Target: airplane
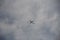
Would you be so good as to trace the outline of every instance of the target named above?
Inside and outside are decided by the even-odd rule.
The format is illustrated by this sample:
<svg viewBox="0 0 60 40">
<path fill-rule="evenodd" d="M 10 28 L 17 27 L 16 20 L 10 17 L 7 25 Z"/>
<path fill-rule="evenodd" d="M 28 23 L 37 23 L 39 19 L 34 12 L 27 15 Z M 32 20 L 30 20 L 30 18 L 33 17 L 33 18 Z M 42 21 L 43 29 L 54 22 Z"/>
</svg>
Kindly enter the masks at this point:
<svg viewBox="0 0 60 40">
<path fill-rule="evenodd" d="M 33 20 L 30 20 L 30 24 L 35 24 Z"/>
</svg>

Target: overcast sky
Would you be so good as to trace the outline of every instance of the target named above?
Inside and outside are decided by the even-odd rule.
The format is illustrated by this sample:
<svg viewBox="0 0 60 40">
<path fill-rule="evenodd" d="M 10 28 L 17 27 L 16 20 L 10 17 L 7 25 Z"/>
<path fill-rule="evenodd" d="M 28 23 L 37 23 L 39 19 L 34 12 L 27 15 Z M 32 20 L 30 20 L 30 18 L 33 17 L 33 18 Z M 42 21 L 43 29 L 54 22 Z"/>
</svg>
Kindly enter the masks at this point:
<svg viewBox="0 0 60 40">
<path fill-rule="evenodd" d="M 59 17 L 60 13 L 59 14 L 60 7 L 59 3 L 60 1 L 58 0 L 0 0 L 0 36 L 1 34 L 0 39 L 1 40 L 6 40 L 4 39 L 9 40 L 60 40 L 59 38 L 60 36 L 60 29 L 59 31 L 60 25 L 60 15 Z M 2 35 L 4 37 L 1 38 Z"/>
</svg>

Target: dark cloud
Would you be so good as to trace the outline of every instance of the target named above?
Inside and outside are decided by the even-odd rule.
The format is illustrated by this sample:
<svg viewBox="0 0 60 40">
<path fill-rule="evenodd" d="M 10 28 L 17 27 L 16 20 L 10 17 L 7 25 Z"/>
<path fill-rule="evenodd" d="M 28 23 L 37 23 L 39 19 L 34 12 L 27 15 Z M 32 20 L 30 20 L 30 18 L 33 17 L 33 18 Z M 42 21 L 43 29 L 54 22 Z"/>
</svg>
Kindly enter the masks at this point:
<svg viewBox="0 0 60 40">
<path fill-rule="evenodd" d="M 0 11 L 0 22 L 4 22 L 3 21 L 8 24 L 12 24 L 14 22 L 15 18 L 9 14 L 9 13 L 4 11 Z"/>
<path fill-rule="evenodd" d="M 0 40 L 14 40 L 14 34 L 12 33 L 15 33 L 11 31 L 11 33 L 9 30 L 9 34 L 7 31 L 6 33 L 2 31 L 5 31 L 1 29 L 3 28 L 0 27 Z"/>
<path fill-rule="evenodd" d="M 14 34 L 13 33 L 10 33 L 6 34 L 0 34 L 0 40 L 14 40 Z"/>
</svg>

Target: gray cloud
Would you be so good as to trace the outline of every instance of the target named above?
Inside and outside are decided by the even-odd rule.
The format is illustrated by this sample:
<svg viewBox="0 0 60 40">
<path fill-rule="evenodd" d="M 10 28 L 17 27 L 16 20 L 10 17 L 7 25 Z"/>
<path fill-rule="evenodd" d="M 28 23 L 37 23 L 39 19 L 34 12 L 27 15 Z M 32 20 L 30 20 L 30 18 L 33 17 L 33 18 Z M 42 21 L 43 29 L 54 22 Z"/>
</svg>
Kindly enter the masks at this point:
<svg viewBox="0 0 60 40">
<path fill-rule="evenodd" d="M 5 23 L 10 24 L 12 24 L 14 21 L 13 15 L 12 17 L 8 12 L 2 11 L 0 11 L 0 22 L 6 21 L 5 22 Z"/>
<path fill-rule="evenodd" d="M 0 34 L 1 32 L 3 36 L 2 38 L 4 38 L 2 40 L 5 38 L 7 40 L 59 40 L 59 36 L 57 35 L 60 35 L 59 33 L 60 29 L 59 31 L 60 24 L 59 26 L 60 22 L 58 21 L 60 21 L 59 16 L 60 18 L 59 14 L 60 15 L 58 10 L 60 9 L 58 9 L 59 5 L 56 4 L 58 4 L 57 1 L 53 0 L 5 0 L 3 5 L 3 1 L 2 4 L 2 6 L 0 8 L 0 27 L 2 30 L 2 32 L 1 31 Z M 35 24 L 32 23 L 30 24 L 31 19 L 34 23 Z M 1 40 L 1 36 L 0 39 Z M 10 25 L 11 24 L 13 25 Z"/>
</svg>

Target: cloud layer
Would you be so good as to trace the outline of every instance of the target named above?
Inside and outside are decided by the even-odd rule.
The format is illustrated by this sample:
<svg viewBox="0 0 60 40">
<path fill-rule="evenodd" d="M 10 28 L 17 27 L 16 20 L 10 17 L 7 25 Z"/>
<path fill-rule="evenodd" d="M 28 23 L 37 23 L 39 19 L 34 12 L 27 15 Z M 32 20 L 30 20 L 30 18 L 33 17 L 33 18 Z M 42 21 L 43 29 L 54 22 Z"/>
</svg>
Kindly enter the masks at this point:
<svg viewBox="0 0 60 40">
<path fill-rule="evenodd" d="M 59 20 L 60 22 L 59 16 L 60 18 L 59 14 L 60 15 L 58 7 L 59 7 L 58 2 L 59 1 L 53 0 L 2 0 L 2 2 L 0 2 L 1 3 L 0 10 L 0 26 L 1 32 L 0 32 L 3 37 L 4 38 L 7 40 L 59 40 L 59 36 L 57 35 L 60 35 L 59 32 L 59 25 L 60 27 L 59 23 L 60 24 Z M 32 21 L 33 21 L 33 23 L 29 23 Z M 2 39 L 1 38 L 0 36 L 0 39 L 1 40 L 4 40 Z"/>
</svg>

